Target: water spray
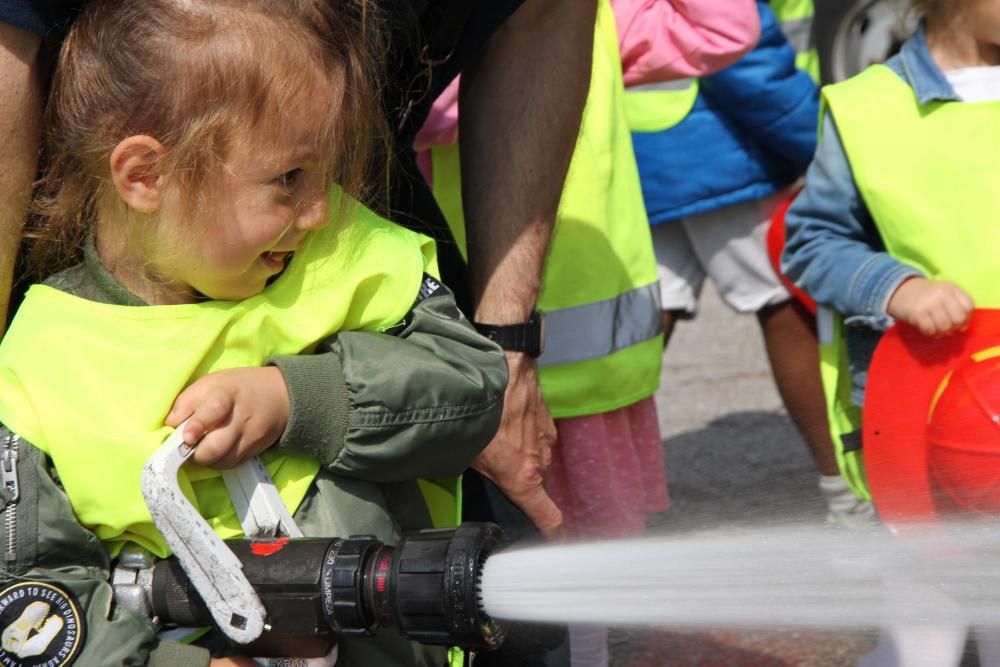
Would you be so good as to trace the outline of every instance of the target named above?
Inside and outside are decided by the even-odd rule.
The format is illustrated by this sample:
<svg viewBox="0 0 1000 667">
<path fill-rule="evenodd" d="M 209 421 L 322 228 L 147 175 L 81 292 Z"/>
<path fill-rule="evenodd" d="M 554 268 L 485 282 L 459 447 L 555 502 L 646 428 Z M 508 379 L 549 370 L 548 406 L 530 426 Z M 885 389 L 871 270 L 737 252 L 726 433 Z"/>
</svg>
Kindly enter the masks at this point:
<svg viewBox="0 0 1000 667">
<path fill-rule="evenodd" d="M 486 561 L 481 582 L 484 611 L 493 618 L 525 621 L 594 624 L 617 627 L 758 628 L 875 628 L 896 623 L 963 624 L 1000 628 L 1000 523 L 979 521 L 909 527 L 904 536 L 881 530 L 854 532 L 821 526 L 789 525 L 685 533 L 668 536 L 504 550 Z"/>
</svg>

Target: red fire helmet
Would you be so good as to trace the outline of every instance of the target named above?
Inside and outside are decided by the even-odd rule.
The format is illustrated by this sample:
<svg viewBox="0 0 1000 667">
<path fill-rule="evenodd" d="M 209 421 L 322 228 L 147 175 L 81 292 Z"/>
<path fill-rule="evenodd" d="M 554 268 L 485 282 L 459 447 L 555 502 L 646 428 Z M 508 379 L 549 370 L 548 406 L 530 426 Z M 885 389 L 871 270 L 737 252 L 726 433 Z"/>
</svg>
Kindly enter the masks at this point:
<svg viewBox="0 0 1000 667">
<path fill-rule="evenodd" d="M 928 338 L 907 325 L 897 325 L 882 338 L 870 366 L 863 413 L 863 436 L 865 469 L 872 495 L 883 521 L 891 526 L 909 522 L 922 522 L 960 513 L 966 516 L 1000 516 L 1000 310 L 976 310 L 967 331 L 941 338 Z"/>
<path fill-rule="evenodd" d="M 769 259 L 779 279 L 794 298 L 812 314 L 816 314 L 816 305 L 813 299 L 789 280 L 781 271 L 780 258 L 784 248 L 786 236 L 785 227 L 785 217 L 798 192 L 798 190 L 779 205 L 772 217 L 767 233 L 766 242 Z"/>
</svg>

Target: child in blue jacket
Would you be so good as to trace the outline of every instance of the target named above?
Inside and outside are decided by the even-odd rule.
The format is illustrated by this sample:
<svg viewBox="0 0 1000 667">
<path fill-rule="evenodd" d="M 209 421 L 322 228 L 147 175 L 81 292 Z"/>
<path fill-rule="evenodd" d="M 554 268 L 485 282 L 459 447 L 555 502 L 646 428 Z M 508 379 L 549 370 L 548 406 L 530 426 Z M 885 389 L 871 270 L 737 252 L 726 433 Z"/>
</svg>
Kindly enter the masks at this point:
<svg viewBox="0 0 1000 667">
<path fill-rule="evenodd" d="M 809 445 L 821 474 L 819 485 L 829 506 L 831 519 L 852 523 L 871 520 L 871 505 L 857 502 L 839 475 L 827 424 L 812 320 L 792 299 L 774 271 L 767 254 L 765 239 L 774 212 L 789 195 L 810 163 L 817 142 L 818 87 L 808 74 L 795 67 L 795 54 L 768 2 L 756 2 L 761 20 L 761 36 L 756 48 L 733 65 L 690 85 L 698 85 L 698 94 L 688 114 L 674 126 L 658 131 L 632 133 L 660 274 L 664 327 L 668 338 L 676 320 L 694 316 L 703 280 L 710 276 L 724 301 L 737 312 L 757 314 L 775 380 L 786 406 Z M 643 95 L 642 91 L 634 89 L 629 95 Z"/>
</svg>

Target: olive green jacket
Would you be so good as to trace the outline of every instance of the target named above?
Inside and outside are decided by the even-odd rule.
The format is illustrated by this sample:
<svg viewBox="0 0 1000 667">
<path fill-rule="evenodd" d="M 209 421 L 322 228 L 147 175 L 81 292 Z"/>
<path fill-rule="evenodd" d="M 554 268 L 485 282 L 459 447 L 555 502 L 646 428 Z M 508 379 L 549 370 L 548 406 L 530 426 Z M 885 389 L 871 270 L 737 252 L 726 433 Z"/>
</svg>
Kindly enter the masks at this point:
<svg viewBox="0 0 1000 667">
<path fill-rule="evenodd" d="M 412 310 L 390 333 L 340 332 L 323 342 L 314 355 L 279 357 L 269 361 L 281 370 L 288 386 L 291 410 L 286 430 L 274 447 L 315 457 L 323 467 L 294 517 L 306 536 L 344 536 L 367 533 L 394 544 L 403 532 L 430 527 L 430 519 L 415 479 L 422 477 L 458 476 L 493 436 L 498 426 L 506 380 L 505 360 L 501 349 L 477 334 L 461 314 L 448 290 L 441 288 L 426 298 L 418 297 Z M 195 646 L 157 640 L 155 624 L 133 612 L 116 607 L 108 580 L 111 562 L 99 539 L 77 522 L 51 461 L 28 443 L 21 442 L 17 454 L 18 498 L 14 502 L 0 483 L 0 528 L 7 560 L 0 563 L 0 589 L 21 578 L 53 583 L 77 599 L 84 617 L 85 643 L 76 665 L 207 665 L 210 655 L 232 653 L 213 632 Z M 406 641 L 392 628 L 371 639 L 342 639 L 337 665 L 444 665 L 444 650 Z M 120 305 L 145 305 L 116 281 L 96 257 L 91 246 L 83 263 L 46 280 L 47 284 L 83 298 Z M 0 430 L 0 450 L 7 435 Z M 81 416 L 59 415 L 53 418 L 70 419 Z M 98 461 L 93 474 L 101 475 Z"/>
</svg>

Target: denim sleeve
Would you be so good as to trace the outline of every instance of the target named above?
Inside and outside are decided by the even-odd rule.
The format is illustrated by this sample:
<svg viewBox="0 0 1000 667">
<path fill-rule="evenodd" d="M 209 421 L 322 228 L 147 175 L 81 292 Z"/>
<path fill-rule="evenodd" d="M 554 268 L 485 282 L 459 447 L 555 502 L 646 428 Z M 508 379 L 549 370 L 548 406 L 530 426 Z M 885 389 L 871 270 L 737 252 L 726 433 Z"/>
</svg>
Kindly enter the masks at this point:
<svg viewBox="0 0 1000 667">
<path fill-rule="evenodd" d="M 807 173 L 805 188 L 791 207 L 786 218 L 786 245 L 782 257 L 782 272 L 821 304 L 828 306 L 846 316 L 885 316 L 889 297 L 906 278 L 923 275 L 920 271 L 891 257 L 887 252 L 855 182 L 832 117 L 828 113 L 823 120 L 822 138 L 814 161 Z"/>
</svg>

